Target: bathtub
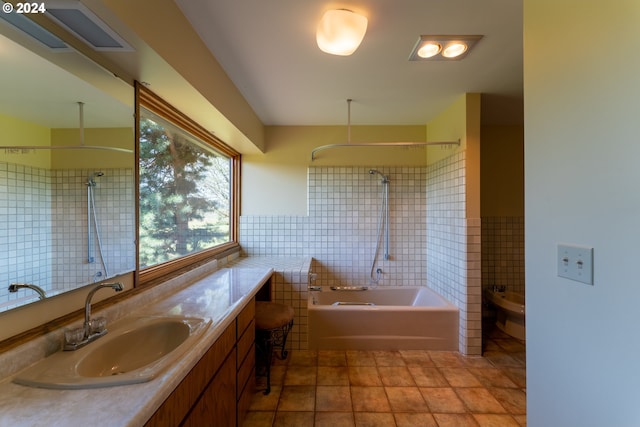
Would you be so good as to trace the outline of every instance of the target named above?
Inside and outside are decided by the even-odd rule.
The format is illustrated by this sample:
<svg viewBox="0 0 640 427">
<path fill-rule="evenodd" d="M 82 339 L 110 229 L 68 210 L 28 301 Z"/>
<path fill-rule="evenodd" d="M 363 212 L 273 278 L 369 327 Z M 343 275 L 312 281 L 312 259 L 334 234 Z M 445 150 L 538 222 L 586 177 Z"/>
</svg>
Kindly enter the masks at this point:
<svg viewBox="0 0 640 427">
<path fill-rule="evenodd" d="M 500 291 L 489 289 L 484 289 L 485 299 L 496 307 L 496 326 L 504 332 L 513 337 L 518 339 L 525 340 L 526 333 L 525 322 L 525 300 L 524 295 L 518 293 L 507 291 Z"/>
<path fill-rule="evenodd" d="M 333 290 L 323 287 L 321 291 L 309 291 L 308 316 L 309 348 L 313 350 L 445 350 L 458 351 L 459 313 L 458 308 L 427 287 L 381 287 L 364 290 Z"/>
</svg>

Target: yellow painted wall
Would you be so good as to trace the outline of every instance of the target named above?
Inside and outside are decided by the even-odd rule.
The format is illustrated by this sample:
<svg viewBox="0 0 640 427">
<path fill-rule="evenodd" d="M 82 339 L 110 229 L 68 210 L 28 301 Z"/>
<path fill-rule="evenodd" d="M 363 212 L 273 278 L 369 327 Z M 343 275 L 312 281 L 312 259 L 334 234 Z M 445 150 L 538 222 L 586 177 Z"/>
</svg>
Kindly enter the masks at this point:
<svg viewBox="0 0 640 427">
<path fill-rule="evenodd" d="M 427 123 L 427 135 L 429 141 L 446 141 L 460 139 L 460 146 L 428 147 L 427 162 L 431 164 L 449 156 L 460 150 L 466 150 L 466 169 L 465 173 L 466 191 L 466 212 L 467 218 L 480 218 L 480 150 L 481 96 L 477 92 L 463 95 L 434 119 Z"/>
<path fill-rule="evenodd" d="M 307 215 L 307 167 L 312 166 L 420 166 L 426 164 L 426 148 L 381 148 L 375 147 L 339 148 L 318 152 L 315 161 L 311 161 L 311 150 L 320 146 L 347 142 L 348 134 L 346 126 L 270 126 L 265 129 L 266 152 L 262 154 L 244 155 L 242 159 L 242 215 Z M 354 145 L 360 142 L 425 141 L 425 126 L 351 126 L 351 140 Z"/>
<path fill-rule="evenodd" d="M 427 158 L 429 165 L 450 156 L 458 150 L 463 150 L 466 146 L 466 114 L 467 96 L 462 94 L 455 102 L 433 119 L 427 123 L 427 141 L 455 141 L 460 140 L 461 144 L 460 147 L 450 146 L 437 146 L 429 147 L 427 151 Z"/>
<path fill-rule="evenodd" d="M 524 131 L 523 126 L 483 126 L 481 132 L 481 184 L 482 202 L 481 213 L 483 217 L 500 216 L 524 216 Z"/>
<path fill-rule="evenodd" d="M 48 146 L 50 143 L 50 129 L 46 127 L 5 115 L 0 114 L 0 145 L 19 145 Z M 50 168 L 51 158 L 51 153 L 47 150 L 35 150 L 25 154 L 8 154 L 4 149 L 0 149 L 0 161 L 34 167 L 46 169 Z"/>
<path fill-rule="evenodd" d="M 134 153 L 130 154 L 103 150 L 53 150 L 51 169 L 108 168 L 134 168 Z M 85 146 L 107 146 L 134 150 L 134 128 L 87 128 L 85 132 Z M 80 138 L 79 129 L 51 129 L 51 145 L 80 145 Z"/>
</svg>

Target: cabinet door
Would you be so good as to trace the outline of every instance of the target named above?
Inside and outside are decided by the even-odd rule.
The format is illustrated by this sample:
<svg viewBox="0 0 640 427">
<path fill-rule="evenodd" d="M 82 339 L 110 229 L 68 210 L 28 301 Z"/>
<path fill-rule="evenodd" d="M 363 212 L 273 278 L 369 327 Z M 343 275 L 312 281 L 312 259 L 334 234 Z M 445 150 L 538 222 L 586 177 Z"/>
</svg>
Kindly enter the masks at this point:
<svg viewBox="0 0 640 427">
<path fill-rule="evenodd" d="M 229 355 L 220 369 L 209 384 L 190 413 L 181 425 L 189 427 L 200 427 L 204 426 L 221 427 L 232 427 L 236 425 L 236 350 L 234 349 Z"/>
</svg>

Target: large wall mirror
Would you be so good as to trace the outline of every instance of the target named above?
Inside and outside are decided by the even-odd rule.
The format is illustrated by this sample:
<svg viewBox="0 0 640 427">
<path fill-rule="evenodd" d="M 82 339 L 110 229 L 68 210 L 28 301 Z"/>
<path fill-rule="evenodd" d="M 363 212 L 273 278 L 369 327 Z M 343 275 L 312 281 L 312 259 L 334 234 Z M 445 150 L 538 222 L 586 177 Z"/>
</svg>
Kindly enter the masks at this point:
<svg viewBox="0 0 640 427">
<path fill-rule="evenodd" d="M 0 20 L 0 160 L 0 313 L 42 299 L 41 290 L 46 298 L 135 270 L 135 207 L 134 92 L 131 86 L 70 48 L 51 49 L 29 38 L 7 23 Z"/>
</svg>

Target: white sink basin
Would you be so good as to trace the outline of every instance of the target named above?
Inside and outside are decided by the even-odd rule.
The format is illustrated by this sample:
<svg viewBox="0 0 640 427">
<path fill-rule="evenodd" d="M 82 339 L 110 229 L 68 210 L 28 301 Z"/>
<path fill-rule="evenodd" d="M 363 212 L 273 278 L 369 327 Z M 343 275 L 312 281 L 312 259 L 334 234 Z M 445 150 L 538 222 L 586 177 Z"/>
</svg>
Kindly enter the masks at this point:
<svg viewBox="0 0 640 427">
<path fill-rule="evenodd" d="M 132 384 L 149 381 L 177 360 L 188 348 L 192 347 L 196 340 L 206 329 L 212 321 L 198 318 L 174 317 L 146 317 L 128 319 L 118 322 L 123 326 L 115 329 L 103 337 L 76 351 L 58 352 L 22 372 L 14 379 L 15 383 L 37 387 L 59 389 L 83 389 Z"/>
</svg>

